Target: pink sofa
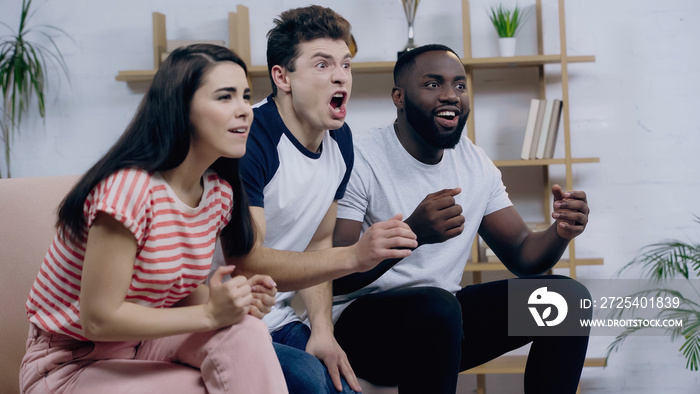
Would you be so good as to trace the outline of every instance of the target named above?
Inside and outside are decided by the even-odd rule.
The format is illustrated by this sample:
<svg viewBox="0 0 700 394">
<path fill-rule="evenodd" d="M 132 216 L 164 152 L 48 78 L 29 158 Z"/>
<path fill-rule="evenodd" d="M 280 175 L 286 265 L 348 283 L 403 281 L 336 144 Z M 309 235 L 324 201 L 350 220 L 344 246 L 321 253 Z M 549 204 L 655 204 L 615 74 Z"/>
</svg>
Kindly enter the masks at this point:
<svg viewBox="0 0 700 394">
<path fill-rule="evenodd" d="M 24 353 L 28 327 L 24 306 L 28 293 L 54 235 L 55 212 L 58 205 L 78 178 L 77 176 L 0 179 L 0 268 L 0 289 L 2 296 L 0 302 L 0 394 L 15 394 L 19 392 L 19 366 Z"/>
<path fill-rule="evenodd" d="M 46 177 L 0 179 L 0 268 L 0 289 L 2 296 L 0 300 L 0 394 L 19 394 L 19 366 L 25 350 L 28 326 L 24 305 L 31 286 L 55 233 L 56 208 L 77 180 L 78 176 Z M 385 388 L 375 387 L 365 381 L 361 381 L 365 394 L 391 394 L 397 392 L 395 388 Z"/>
</svg>

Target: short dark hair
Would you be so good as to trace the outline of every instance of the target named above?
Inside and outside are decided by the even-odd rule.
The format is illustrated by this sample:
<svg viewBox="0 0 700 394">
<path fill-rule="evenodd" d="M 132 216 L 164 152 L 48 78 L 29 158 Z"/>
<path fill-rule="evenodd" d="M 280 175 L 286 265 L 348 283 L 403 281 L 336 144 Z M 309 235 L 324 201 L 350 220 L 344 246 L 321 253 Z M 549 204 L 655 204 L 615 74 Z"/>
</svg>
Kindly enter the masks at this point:
<svg viewBox="0 0 700 394">
<path fill-rule="evenodd" d="M 277 88 L 271 76 L 272 67 L 279 65 L 292 72 L 295 70 L 294 62 L 299 55 L 298 44 L 321 38 L 343 40 L 349 47 L 351 42 L 350 24 L 345 18 L 329 8 L 313 5 L 311 6 L 291 9 L 281 13 L 279 17 L 274 20 L 275 26 L 267 34 L 267 62 L 272 88 L 273 97 L 277 95 Z"/>
<path fill-rule="evenodd" d="M 393 73 L 394 83 L 395 86 L 400 86 L 399 81 L 414 65 L 418 56 L 424 53 L 434 51 L 447 51 L 453 53 L 459 58 L 459 56 L 453 49 L 441 44 L 427 44 L 429 45 L 424 45 L 406 52 L 399 57 L 394 67 Z"/>
</svg>

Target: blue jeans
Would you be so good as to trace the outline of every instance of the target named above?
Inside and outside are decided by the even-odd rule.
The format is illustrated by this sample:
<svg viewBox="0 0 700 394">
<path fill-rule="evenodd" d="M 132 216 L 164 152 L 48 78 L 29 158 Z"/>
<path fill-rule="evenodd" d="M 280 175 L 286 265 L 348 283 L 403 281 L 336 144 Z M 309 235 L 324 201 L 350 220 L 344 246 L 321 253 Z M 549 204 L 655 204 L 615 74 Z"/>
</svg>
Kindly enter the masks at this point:
<svg viewBox="0 0 700 394">
<path fill-rule="evenodd" d="M 328 371 L 320 360 L 305 351 L 306 345 L 310 337 L 311 332 L 307 325 L 300 322 L 294 322 L 286 325 L 279 330 L 271 333 L 274 347 L 285 377 L 290 394 L 329 394 L 337 392 Z M 345 379 L 341 377 L 344 394 L 351 394 L 355 393 L 348 385 Z"/>
</svg>

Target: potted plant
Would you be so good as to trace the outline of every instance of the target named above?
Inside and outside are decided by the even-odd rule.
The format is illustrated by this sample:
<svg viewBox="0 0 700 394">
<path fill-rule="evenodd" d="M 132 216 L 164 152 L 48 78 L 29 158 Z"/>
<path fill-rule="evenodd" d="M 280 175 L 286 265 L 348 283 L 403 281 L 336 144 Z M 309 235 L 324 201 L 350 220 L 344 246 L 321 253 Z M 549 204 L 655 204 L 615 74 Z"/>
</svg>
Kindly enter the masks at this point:
<svg viewBox="0 0 700 394">
<path fill-rule="evenodd" d="M 30 12 L 31 0 L 23 0 L 18 28 L 15 32 L 7 23 L 0 21 L 0 23 L 11 31 L 11 35 L 0 37 L 0 90 L 2 94 L 3 112 L 1 128 L 4 146 L 7 177 L 11 177 L 10 160 L 10 149 L 14 135 L 19 129 L 22 115 L 29 112 L 32 95 L 36 95 L 39 114 L 43 119 L 45 115 L 45 104 L 44 93 L 48 83 L 46 76 L 47 62 L 56 63 L 68 78 L 67 65 L 54 39 L 57 33 L 64 36 L 68 36 L 64 31 L 53 26 L 43 25 L 30 26 L 28 22 L 35 12 Z M 42 37 L 46 43 L 31 40 L 32 35 Z"/>
<path fill-rule="evenodd" d="M 514 56 L 515 52 L 515 46 L 516 42 L 515 35 L 524 20 L 524 16 L 517 4 L 512 9 L 507 7 L 500 3 L 499 5 L 490 7 L 490 12 L 489 16 L 494 27 L 499 37 L 499 50 L 501 56 Z"/>
<path fill-rule="evenodd" d="M 621 269 L 619 273 L 634 267 L 640 267 L 646 277 L 660 287 L 651 290 L 647 290 L 635 293 L 631 297 L 644 296 L 677 298 L 679 302 L 675 305 L 659 309 L 654 318 L 680 320 L 684 322 L 683 326 L 664 327 L 663 331 L 673 340 L 683 338 L 683 343 L 679 349 L 686 360 L 686 368 L 695 371 L 700 368 L 700 288 L 697 284 L 700 273 L 700 244 L 686 242 L 678 240 L 669 240 L 645 246 L 641 251 L 639 255 Z M 607 357 L 619 349 L 625 339 L 630 335 L 638 331 L 648 329 L 648 327 L 630 327 L 616 337 L 607 349 Z M 668 287 L 669 280 L 683 280 L 684 290 Z M 619 318 L 625 313 L 623 309 L 610 317 Z M 695 216 L 696 222 L 700 223 L 700 217 Z"/>
</svg>

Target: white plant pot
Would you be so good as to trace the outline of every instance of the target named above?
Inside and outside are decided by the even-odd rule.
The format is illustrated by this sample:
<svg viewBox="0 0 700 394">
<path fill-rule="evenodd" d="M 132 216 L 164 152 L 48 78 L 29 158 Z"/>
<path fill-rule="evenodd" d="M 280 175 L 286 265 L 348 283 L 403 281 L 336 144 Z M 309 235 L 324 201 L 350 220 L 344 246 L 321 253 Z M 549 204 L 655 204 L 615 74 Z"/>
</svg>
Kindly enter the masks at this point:
<svg viewBox="0 0 700 394">
<path fill-rule="evenodd" d="M 515 55 L 516 41 L 516 37 L 503 37 L 499 39 L 499 48 L 500 56 L 505 57 L 511 57 Z"/>
</svg>

